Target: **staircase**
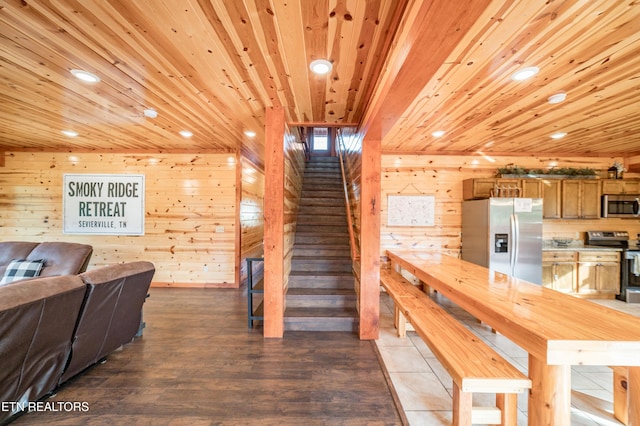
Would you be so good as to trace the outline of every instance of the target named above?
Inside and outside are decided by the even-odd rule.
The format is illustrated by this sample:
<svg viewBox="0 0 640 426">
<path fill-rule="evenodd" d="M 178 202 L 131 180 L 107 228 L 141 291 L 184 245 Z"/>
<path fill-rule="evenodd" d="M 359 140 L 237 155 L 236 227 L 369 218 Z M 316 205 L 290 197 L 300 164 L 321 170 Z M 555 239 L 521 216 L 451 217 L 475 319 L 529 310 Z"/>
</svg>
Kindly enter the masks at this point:
<svg viewBox="0 0 640 426">
<path fill-rule="evenodd" d="M 352 270 L 343 185 L 341 177 L 339 159 L 335 157 L 313 157 L 307 164 L 304 176 L 293 251 L 292 266 L 286 298 L 286 309 L 284 314 L 285 330 L 292 331 L 350 331 L 357 332 L 359 319 L 356 309 L 356 297 Z"/>
</svg>

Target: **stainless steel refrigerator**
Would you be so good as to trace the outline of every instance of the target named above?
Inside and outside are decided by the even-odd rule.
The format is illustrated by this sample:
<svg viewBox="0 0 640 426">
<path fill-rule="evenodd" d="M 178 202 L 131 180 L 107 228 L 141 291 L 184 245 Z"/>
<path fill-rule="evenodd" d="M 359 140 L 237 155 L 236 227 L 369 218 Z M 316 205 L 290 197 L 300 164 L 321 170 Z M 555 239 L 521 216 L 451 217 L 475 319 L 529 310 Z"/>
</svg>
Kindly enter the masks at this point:
<svg viewBox="0 0 640 426">
<path fill-rule="evenodd" d="M 542 278 L 542 198 L 491 198 L 480 200 L 464 201 L 462 211 L 462 259 L 537 284 L 541 284 Z"/>
</svg>

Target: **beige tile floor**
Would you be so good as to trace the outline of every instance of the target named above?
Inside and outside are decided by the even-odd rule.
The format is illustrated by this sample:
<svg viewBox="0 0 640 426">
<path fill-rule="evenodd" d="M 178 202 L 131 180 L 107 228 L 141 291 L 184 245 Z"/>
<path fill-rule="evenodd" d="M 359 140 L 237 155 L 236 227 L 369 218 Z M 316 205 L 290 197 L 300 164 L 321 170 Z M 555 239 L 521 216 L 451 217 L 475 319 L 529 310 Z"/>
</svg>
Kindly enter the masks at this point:
<svg viewBox="0 0 640 426">
<path fill-rule="evenodd" d="M 393 301 L 383 292 L 381 302 L 381 327 L 380 336 L 376 343 L 406 416 L 411 425 L 439 426 L 451 424 L 452 388 L 451 378 L 419 336 L 414 331 L 408 331 L 406 338 L 398 338 L 393 325 Z M 613 418 L 612 373 L 608 367 L 590 366 L 574 366 L 572 370 L 572 405 L 571 426 L 618 425 L 622 424 Z M 442 296 L 438 294 L 437 299 L 445 308 L 513 364 L 526 373 L 529 354 L 502 335 L 492 333 L 488 326 L 478 323 L 474 318 Z M 640 304 L 630 304 L 615 300 L 596 301 L 640 317 Z M 518 425 L 527 425 L 527 398 L 525 393 L 518 397 Z M 495 395 L 481 395 L 476 399 L 474 395 L 474 405 L 494 405 Z"/>
</svg>

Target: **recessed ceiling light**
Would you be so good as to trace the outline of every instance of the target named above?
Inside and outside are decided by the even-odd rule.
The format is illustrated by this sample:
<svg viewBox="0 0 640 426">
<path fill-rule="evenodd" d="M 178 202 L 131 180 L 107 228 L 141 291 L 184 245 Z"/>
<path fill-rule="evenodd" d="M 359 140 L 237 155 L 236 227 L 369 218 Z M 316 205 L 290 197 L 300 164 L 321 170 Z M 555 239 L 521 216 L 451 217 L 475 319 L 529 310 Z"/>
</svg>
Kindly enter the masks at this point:
<svg viewBox="0 0 640 426">
<path fill-rule="evenodd" d="M 143 112 L 146 117 L 151 118 L 155 118 L 158 116 L 158 112 L 153 109 L 145 109 Z"/>
<path fill-rule="evenodd" d="M 193 136 L 193 133 L 189 131 L 185 130 L 183 130 L 179 132 L 181 136 L 183 136 L 185 138 L 189 138 Z"/>
<path fill-rule="evenodd" d="M 96 83 L 100 81 L 100 78 L 96 75 L 92 73 L 83 70 L 73 69 L 69 71 L 77 78 L 85 82 L 90 83 Z"/>
<path fill-rule="evenodd" d="M 243 132 L 245 133 L 244 134 L 248 137 L 252 138 L 256 136 L 256 132 L 255 131 L 247 130 Z"/>
<path fill-rule="evenodd" d="M 563 102 L 566 98 L 566 93 L 562 92 L 560 92 L 555 94 L 548 97 L 548 103 L 551 104 L 555 104 Z"/>
<path fill-rule="evenodd" d="M 445 133 L 445 131 L 441 130 L 436 131 L 432 132 L 432 136 L 437 138 L 442 137 Z"/>
<path fill-rule="evenodd" d="M 528 67 L 520 70 L 511 75 L 511 79 L 515 81 L 522 81 L 530 78 L 537 74 L 539 72 L 539 68 L 537 67 Z"/>
<path fill-rule="evenodd" d="M 61 133 L 69 137 L 76 137 L 80 134 L 78 132 L 71 130 L 62 130 Z"/>
<path fill-rule="evenodd" d="M 554 139 L 559 139 L 564 137 L 568 134 L 565 132 L 557 132 L 549 136 Z"/>
<path fill-rule="evenodd" d="M 311 71 L 317 74 L 325 74 L 331 71 L 332 69 L 332 64 L 330 61 L 322 59 L 317 59 L 319 60 L 315 60 L 310 63 L 310 67 Z"/>
</svg>

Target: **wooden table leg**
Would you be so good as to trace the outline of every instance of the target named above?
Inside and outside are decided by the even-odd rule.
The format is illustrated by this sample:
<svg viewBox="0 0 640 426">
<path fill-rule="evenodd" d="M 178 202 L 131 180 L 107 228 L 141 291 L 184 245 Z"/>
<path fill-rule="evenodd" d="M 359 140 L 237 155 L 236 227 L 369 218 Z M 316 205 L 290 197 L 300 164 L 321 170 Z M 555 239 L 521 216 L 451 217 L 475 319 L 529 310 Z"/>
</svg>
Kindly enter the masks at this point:
<svg viewBox="0 0 640 426">
<path fill-rule="evenodd" d="M 628 426 L 640 426 L 640 367 L 629 367 L 628 372 L 628 380 L 627 387 L 628 392 L 627 394 L 628 402 Z"/>
<path fill-rule="evenodd" d="M 571 424 L 571 365 L 556 366 L 548 365 L 529 354 L 529 377 L 533 383 L 529 394 L 528 407 L 528 426 L 565 426 Z"/>
<path fill-rule="evenodd" d="M 628 368 L 621 366 L 612 366 L 613 374 L 613 407 L 614 417 L 624 425 L 628 425 L 629 402 L 628 399 Z"/>
</svg>

